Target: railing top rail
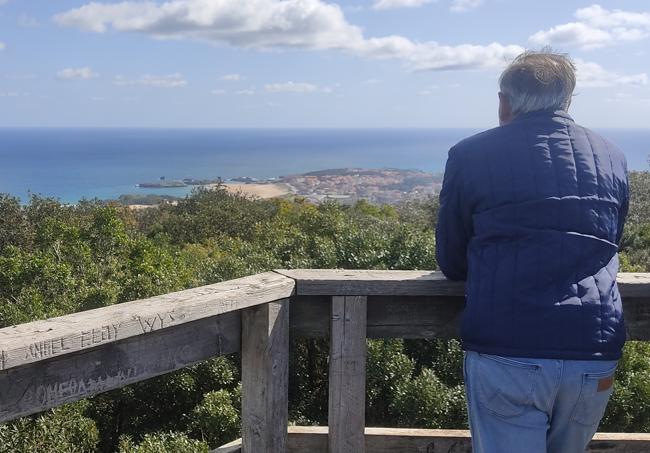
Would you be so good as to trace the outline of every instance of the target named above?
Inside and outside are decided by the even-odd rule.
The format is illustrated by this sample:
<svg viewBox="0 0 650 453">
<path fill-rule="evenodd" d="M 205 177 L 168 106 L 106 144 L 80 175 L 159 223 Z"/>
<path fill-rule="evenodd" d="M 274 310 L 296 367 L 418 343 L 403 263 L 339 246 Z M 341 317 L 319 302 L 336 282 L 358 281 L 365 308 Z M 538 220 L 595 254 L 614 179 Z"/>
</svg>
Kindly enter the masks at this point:
<svg viewBox="0 0 650 453">
<path fill-rule="evenodd" d="M 289 297 L 294 293 L 295 281 L 274 271 L 205 286 L 72 314 L 0 329 L 0 371 L 87 349 L 182 324 Z"/>
<path fill-rule="evenodd" d="M 464 282 L 447 280 L 441 272 L 422 270 L 415 271 L 405 270 L 362 270 L 318 269 L 298 269 L 294 270 L 277 270 L 276 272 L 296 280 L 296 295 L 369 295 L 420 296 L 451 296 L 462 297 L 464 293 Z M 650 273 L 619 273 L 617 280 L 620 293 L 624 297 L 639 297 L 650 298 Z"/>
<path fill-rule="evenodd" d="M 0 371 L 84 350 L 182 324 L 297 295 L 425 296 L 463 297 L 465 283 L 448 280 L 438 271 L 300 269 L 268 272 L 201 287 L 38 321 L 0 329 Z M 619 288 L 623 297 L 650 299 L 650 273 L 621 273 L 618 277 Z"/>
</svg>

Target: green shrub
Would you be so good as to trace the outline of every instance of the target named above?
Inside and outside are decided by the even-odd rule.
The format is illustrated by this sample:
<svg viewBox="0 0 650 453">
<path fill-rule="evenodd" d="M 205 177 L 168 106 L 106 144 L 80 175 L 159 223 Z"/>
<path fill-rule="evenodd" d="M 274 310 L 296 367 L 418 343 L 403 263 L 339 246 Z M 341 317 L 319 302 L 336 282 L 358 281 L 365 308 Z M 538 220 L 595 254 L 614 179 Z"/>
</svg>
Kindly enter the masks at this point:
<svg viewBox="0 0 650 453">
<path fill-rule="evenodd" d="M 639 342 L 631 341 L 626 344 L 623 355 L 619 362 L 615 379 L 614 390 L 599 429 L 603 431 L 626 432 L 650 432 L 650 344 L 646 342 Z"/>
<path fill-rule="evenodd" d="M 199 405 L 194 408 L 189 425 L 189 428 L 194 436 L 207 442 L 212 448 L 229 442 L 240 437 L 240 428 L 241 424 L 240 413 L 240 408 L 241 404 L 240 397 L 240 387 L 234 391 L 230 391 L 225 389 L 210 392 L 204 395 L 203 401 Z"/>
<path fill-rule="evenodd" d="M 177 432 L 168 432 L 170 433 L 150 434 L 146 435 L 140 443 L 136 444 L 127 436 L 123 436 L 120 440 L 118 451 L 120 453 L 177 453 L 181 452 L 186 453 L 209 453 L 209 447 L 205 442 L 189 438 L 186 434 Z"/>
<path fill-rule="evenodd" d="M 94 421 L 83 414 L 89 402 L 83 401 L 55 409 L 37 416 L 23 418 L 0 426 L 0 453 L 45 453 L 49 452 L 74 453 L 90 453 L 95 451 L 99 440 L 99 433 Z"/>
</svg>

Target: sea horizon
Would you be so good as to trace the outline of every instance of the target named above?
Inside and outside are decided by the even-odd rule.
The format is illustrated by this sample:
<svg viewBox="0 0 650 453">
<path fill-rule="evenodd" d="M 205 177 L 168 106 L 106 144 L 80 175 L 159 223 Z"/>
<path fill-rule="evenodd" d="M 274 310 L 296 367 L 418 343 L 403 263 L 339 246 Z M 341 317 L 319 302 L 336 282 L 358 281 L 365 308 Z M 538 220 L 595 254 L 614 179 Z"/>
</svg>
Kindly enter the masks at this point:
<svg viewBox="0 0 650 453">
<path fill-rule="evenodd" d="M 337 128 L 262 128 L 256 127 L 216 128 L 92 127 L 0 127 L 0 154 L 3 164 L 0 170 L 0 191 L 27 200 L 30 193 L 57 198 L 66 203 L 74 203 L 83 198 L 115 199 L 124 194 L 153 194 L 183 197 L 191 192 L 192 187 L 149 189 L 135 187 L 139 183 L 156 181 L 161 177 L 171 180 L 187 178 L 228 180 L 239 177 L 251 177 L 264 180 L 289 175 L 334 168 L 389 168 L 414 169 L 435 173 L 443 172 L 449 148 L 462 139 L 485 129 L 471 128 Z M 650 151 L 650 129 L 626 128 L 593 129 L 617 144 L 626 153 L 630 170 L 647 170 Z"/>
</svg>

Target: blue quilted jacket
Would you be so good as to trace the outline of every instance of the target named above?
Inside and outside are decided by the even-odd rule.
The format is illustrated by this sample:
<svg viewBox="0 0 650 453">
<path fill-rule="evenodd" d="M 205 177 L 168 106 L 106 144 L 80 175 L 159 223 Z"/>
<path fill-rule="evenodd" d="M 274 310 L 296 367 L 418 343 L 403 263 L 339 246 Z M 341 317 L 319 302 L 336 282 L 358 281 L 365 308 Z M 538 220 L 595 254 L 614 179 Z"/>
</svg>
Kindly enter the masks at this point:
<svg viewBox="0 0 650 453">
<path fill-rule="evenodd" d="M 625 335 L 621 301 L 616 282 L 618 267 L 618 248 L 628 207 L 627 171 L 625 157 L 617 147 L 597 134 L 576 124 L 565 111 L 540 111 L 521 115 L 509 124 L 486 131 L 461 141 L 450 150 L 445 172 L 436 231 L 438 265 L 448 279 L 466 280 L 466 304 L 462 319 L 461 334 L 464 350 L 509 356 L 584 360 L 612 360 L 620 357 Z"/>
</svg>

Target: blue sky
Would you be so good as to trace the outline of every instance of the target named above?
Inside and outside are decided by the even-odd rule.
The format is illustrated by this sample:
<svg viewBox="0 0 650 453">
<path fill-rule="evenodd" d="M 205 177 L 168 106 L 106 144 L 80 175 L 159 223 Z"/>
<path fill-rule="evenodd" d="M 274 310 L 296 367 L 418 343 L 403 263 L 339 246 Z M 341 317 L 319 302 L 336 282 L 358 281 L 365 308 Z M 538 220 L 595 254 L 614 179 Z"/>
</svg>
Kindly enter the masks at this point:
<svg viewBox="0 0 650 453">
<path fill-rule="evenodd" d="M 568 53 L 577 61 L 579 82 L 571 112 L 578 122 L 594 127 L 647 127 L 650 113 L 650 1 L 624 0 L 595 3 L 588 1 L 485 0 L 295 0 L 190 0 L 99 2 L 64 0 L 0 0 L 0 126 L 98 127 L 490 127 L 496 125 L 497 78 L 506 61 L 525 48 L 538 48 L 547 44 Z"/>
</svg>

